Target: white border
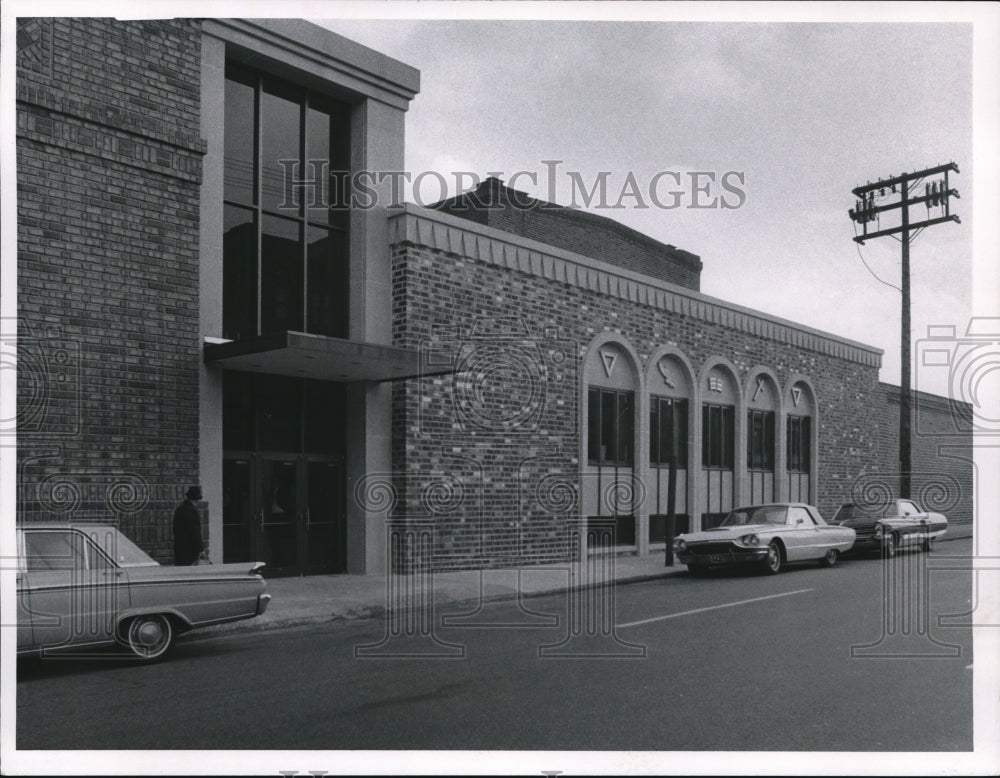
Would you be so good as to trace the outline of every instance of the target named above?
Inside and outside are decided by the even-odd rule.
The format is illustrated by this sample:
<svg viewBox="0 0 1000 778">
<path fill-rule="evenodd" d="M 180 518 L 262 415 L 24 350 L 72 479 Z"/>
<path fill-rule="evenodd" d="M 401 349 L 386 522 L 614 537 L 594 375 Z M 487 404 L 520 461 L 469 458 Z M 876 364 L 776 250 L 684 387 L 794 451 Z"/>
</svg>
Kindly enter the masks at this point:
<svg viewBox="0 0 1000 778">
<path fill-rule="evenodd" d="M 14 729 L 15 662 L 13 641 L 2 640 L 0 667 L 5 681 L 0 688 L 3 774 L 262 773 L 293 769 L 369 774 L 462 773 L 539 773 L 553 769 L 564 773 L 813 774 L 997 774 L 1000 770 L 997 658 L 1000 654 L 1000 635 L 995 627 L 976 630 L 975 753 L 958 753 L 823 753 L 821 760 L 804 753 L 746 752 L 382 752 L 208 752 L 13 752 L 10 746 Z M 994 179 L 1000 167 L 997 145 L 1000 138 L 1000 63 L 1000 5 L 963 3 L 616 3 L 536 2 L 499 3 L 407 2 L 379 2 L 221 2 L 211 5 L 212 15 L 300 18 L 447 19 L 618 20 L 877 22 L 967 22 L 974 25 L 974 163 L 978 173 L 975 184 L 974 315 L 1000 315 L 1000 264 L 997 260 L 999 199 Z M 0 7 L 0 92 L 4 97 L 0 119 L 0 179 L 4 184 L 0 215 L 2 266 L 0 270 L 0 323 L 16 317 L 16 195 L 14 84 L 17 15 L 46 16 L 113 15 L 123 19 L 206 15 L 205 2 L 113 2 L 99 3 L 6 0 Z M 975 453 L 980 489 L 977 498 L 978 552 L 997 551 L 998 526 L 978 519 L 1000 515 L 1000 445 L 979 441 Z M 16 466 L 9 438 L 0 441 L 0 556 L 12 545 Z M 0 369 L 0 419 L 10 418 L 16 386 L 10 369 Z M 3 615 L 13 612 L 13 570 L 1 570 Z"/>
</svg>

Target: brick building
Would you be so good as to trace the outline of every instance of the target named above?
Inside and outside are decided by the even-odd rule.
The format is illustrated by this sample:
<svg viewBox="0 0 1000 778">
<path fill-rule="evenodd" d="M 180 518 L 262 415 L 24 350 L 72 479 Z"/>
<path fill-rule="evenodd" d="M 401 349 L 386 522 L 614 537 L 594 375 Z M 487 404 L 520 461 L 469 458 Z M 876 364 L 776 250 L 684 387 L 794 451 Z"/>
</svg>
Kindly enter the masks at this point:
<svg viewBox="0 0 1000 778">
<path fill-rule="evenodd" d="M 275 573 L 380 572 L 388 566 L 388 528 L 395 522 L 428 528 L 424 558 L 439 570 L 564 560 L 575 554 L 574 533 L 587 521 L 608 521 L 620 547 L 643 554 L 663 545 L 668 459 L 678 461 L 677 508 L 681 528 L 710 526 L 735 503 L 790 499 L 815 503 L 823 513 L 872 483 L 894 485 L 898 391 L 877 381 L 882 354 L 876 349 L 700 294 L 701 259 L 597 215 L 528 199 L 494 179 L 433 209 L 391 205 L 388 181 L 365 207 L 351 207 L 346 172 L 403 170 L 404 113 L 420 86 L 414 69 L 306 22 L 265 20 L 19 19 L 17 106 L 18 183 L 19 519 L 113 520 L 164 563 L 172 560 L 170 518 L 187 485 L 203 484 L 205 529 L 215 561 L 266 560 Z M 929 433 L 915 439 L 915 490 L 954 519 L 971 521 L 971 433 L 953 430 L 954 404 L 920 394 L 916 407 Z"/>
</svg>

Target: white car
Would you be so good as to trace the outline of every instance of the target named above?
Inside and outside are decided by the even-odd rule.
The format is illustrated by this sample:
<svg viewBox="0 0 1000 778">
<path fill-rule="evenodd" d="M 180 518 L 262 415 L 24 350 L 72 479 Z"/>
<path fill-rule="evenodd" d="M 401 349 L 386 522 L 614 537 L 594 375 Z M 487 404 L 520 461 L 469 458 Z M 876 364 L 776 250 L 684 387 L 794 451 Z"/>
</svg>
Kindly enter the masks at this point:
<svg viewBox="0 0 1000 778">
<path fill-rule="evenodd" d="M 852 528 L 827 525 L 815 507 L 800 503 L 777 503 L 773 504 L 738 508 L 729 513 L 720 526 L 699 532 L 679 535 L 674 542 L 674 551 L 677 557 L 695 575 L 703 574 L 711 567 L 734 565 L 754 565 L 771 574 L 777 574 L 786 562 L 817 560 L 826 567 L 835 564 L 840 553 L 850 550 L 855 541 L 855 532 Z"/>
<path fill-rule="evenodd" d="M 160 565 L 113 526 L 92 524 L 26 523 L 17 527 L 18 653 L 46 653 L 116 643 L 127 647 L 134 656 L 147 661 L 159 659 L 168 651 L 177 633 L 195 628 L 254 617 L 263 613 L 271 600 L 260 572 L 264 563 L 247 563 L 174 567 Z"/>
</svg>

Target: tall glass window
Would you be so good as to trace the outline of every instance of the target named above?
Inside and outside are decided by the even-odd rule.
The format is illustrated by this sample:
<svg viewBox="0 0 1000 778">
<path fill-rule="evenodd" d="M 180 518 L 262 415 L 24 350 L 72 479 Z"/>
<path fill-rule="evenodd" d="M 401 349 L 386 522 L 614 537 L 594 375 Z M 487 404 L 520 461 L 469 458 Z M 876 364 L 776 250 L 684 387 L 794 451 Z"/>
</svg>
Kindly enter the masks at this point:
<svg viewBox="0 0 1000 778">
<path fill-rule="evenodd" d="M 702 425 L 703 429 L 702 444 L 703 467 L 732 470 L 733 466 L 734 430 L 734 410 L 732 406 L 724 406 L 705 403 L 702 410 Z"/>
<path fill-rule="evenodd" d="M 230 63 L 226 72 L 224 170 L 223 336 L 234 340 L 292 330 L 336 337 L 348 337 L 349 240 L 348 223 L 349 107 L 327 97 Z"/>
<path fill-rule="evenodd" d="M 672 456 L 678 468 L 687 468 L 687 400 L 654 396 L 650 396 L 650 465 L 655 466 L 668 466 Z"/>
<path fill-rule="evenodd" d="M 749 410 L 747 414 L 747 468 L 753 470 L 774 471 L 774 438 L 775 414 L 771 411 L 765 411 Z"/>
<path fill-rule="evenodd" d="M 787 419 L 787 470 L 791 472 L 810 472 L 810 465 L 811 433 L 810 417 L 789 415 Z"/>
<path fill-rule="evenodd" d="M 633 461 L 633 392 L 607 389 L 592 388 L 588 389 L 588 459 L 591 464 L 606 465 L 631 466 Z"/>
</svg>

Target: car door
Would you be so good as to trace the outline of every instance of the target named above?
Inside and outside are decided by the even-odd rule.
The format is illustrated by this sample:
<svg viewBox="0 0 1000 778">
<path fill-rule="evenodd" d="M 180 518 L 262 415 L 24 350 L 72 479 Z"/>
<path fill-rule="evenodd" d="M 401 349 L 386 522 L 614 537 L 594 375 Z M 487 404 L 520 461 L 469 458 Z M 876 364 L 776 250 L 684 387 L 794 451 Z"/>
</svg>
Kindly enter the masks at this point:
<svg viewBox="0 0 1000 778">
<path fill-rule="evenodd" d="M 17 611 L 17 647 L 19 651 L 29 649 L 33 646 L 30 600 L 30 593 L 26 575 L 22 533 L 18 530 L 16 534 L 17 560 L 16 581 Z"/>
<path fill-rule="evenodd" d="M 927 516 L 910 500 L 901 499 L 896 501 L 896 517 L 898 524 L 900 545 L 907 546 L 921 543 L 926 533 Z"/>
<path fill-rule="evenodd" d="M 85 533 L 72 528 L 40 528 L 23 530 L 25 568 L 22 581 L 28 591 L 32 646 L 47 651 L 76 646 L 104 643 L 114 639 L 114 618 L 123 601 L 127 604 L 127 578 L 122 569 L 114 566 Z"/>
<path fill-rule="evenodd" d="M 822 542 L 821 534 L 815 521 L 806 509 L 800 506 L 791 506 L 788 510 L 785 545 L 787 559 L 791 561 L 820 557 L 823 553 L 820 549 Z"/>
</svg>

